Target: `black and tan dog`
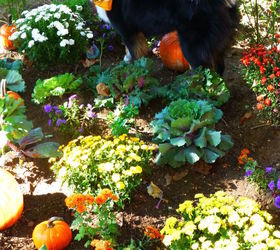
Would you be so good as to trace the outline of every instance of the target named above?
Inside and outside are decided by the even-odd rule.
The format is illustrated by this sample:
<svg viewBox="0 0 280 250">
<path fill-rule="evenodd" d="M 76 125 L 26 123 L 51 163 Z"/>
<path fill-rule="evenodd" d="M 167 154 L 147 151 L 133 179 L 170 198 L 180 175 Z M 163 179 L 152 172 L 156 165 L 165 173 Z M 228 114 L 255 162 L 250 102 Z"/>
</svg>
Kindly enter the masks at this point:
<svg viewBox="0 0 280 250">
<path fill-rule="evenodd" d="M 98 14 L 105 22 L 111 23 L 121 36 L 128 50 L 124 60 L 128 61 L 132 58 L 138 58 L 147 54 L 148 49 L 146 41 L 146 37 L 158 35 L 163 35 L 169 32 L 176 30 L 178 33 L 180 44 L 184 55 L 193 69 L 201 65 L 205 67 L 209 67 L 214 69 L 221 75 L 224 70 L 224 59 L 225 53 L 231 45 L 239 21 L 236 0 L 113 0 L 112 5 L 112 9 L 108 11 L 96 6 Z"/>
</svg>

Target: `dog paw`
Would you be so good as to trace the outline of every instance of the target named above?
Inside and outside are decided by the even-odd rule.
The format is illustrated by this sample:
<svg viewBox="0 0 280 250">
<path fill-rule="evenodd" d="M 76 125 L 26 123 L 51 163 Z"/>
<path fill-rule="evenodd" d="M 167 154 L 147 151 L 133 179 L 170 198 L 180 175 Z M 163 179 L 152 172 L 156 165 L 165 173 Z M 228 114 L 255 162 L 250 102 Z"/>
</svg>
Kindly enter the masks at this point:
<svg viewBox="0 0 280 250">
<path fill-rule="evenodd" d="M 132 60 L 132 56 L 130 54 L 126 54 L 123 59 L 126 63 L 130 63 Z"/>
</svg>

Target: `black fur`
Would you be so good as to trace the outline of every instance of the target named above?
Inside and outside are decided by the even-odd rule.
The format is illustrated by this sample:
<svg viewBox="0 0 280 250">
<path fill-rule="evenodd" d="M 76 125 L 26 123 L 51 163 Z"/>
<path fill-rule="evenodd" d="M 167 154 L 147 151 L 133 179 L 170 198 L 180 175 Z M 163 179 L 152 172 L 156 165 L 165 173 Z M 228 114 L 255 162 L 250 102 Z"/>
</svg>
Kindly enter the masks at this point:
<svg viewBox="0 0 280 250">
<path fill-rule="evenodd" d="M 234 35 L 239 22 L 236 0 L 113 0 L 112 10 L 106 13 L 112 25 L 119 33 L 123 39 L 131 54 L 135 58 L 140 56 L 135 53 L 135 45 L 137 48 L 137 40 L 139 35 L 136 34 L 142 33 L 147 36 L 163 35 L 172 31 L 177 30 L 179 37 L 181 47 L 185 56 L 192 68 L 196 68 L 201 65 L 205 67 L 209 67 L 214 69 L 221 75 L 224 70 L 224 58 L 226 50 L 231 46 Z"/>
</svg>

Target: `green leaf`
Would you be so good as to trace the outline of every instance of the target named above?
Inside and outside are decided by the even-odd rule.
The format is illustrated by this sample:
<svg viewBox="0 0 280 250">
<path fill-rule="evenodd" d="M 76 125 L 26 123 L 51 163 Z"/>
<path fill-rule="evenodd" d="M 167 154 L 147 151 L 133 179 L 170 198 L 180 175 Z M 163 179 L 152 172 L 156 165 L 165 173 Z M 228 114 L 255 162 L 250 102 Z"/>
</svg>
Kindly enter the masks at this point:
<svg viewBox="0 0 280 250">
<path fill-rule="evenodd" d="M 221 141 L 221 131 L 209 130 L 208 130 L 206 134 L 207 141 L 213 146 L 215 147 L 219 145 Z"/>
<path fill-rule="evenodd" d="M 203 127 L 200 132 L 199 136 L 194 140 L 194 144 L 199 147 L 202 148 L 206 147 L 207 145 L 206 134 L 207 128 L 205 127 Z"/>
<path fill-rule="evenodd" d="M 185 137 L 175 137 L 177 138 L 172 138 L 170 141 L 170 143 L 174 146 L 181 147 L 185 145 L 186 144 L 186 140 Z"/>
<path fill-rule="evenodd" d="M 24 154 L 29 157 L 34 158 L 44 158 L 57 157 L 62 156 L 58 153 L 57 149 L 58 151 L 59 144 L 54 142 L 44 142 L 46 143 L 42 143 L 35 146 L 27 149 L 23 151 Z"/>
<path fill-rule="evenodd" d="M 191 123 L 191 118 L 189 117 L 185 117 L 183 118 L 179 118 L 171 122 L 171 127 L 176 129 L 185 130 L 186 130 L 190 127 Z"/>
<path fill-rule="evenodd" d="M 187 161 L 191 164 L 193 164 L 197 162 L 197 160 L 198 162 L 201 156 L 201 153 L 196 147 L 192 146 L 187 148 L 184 151 L 185 156 Z"/>
<path fill-rule="evenodd" d="M 233 147 L 234 144 L 233 143 L 230 136 L 228 135 L 222 135 L 221 138 L 221 142 L 218 147 L 220 147 L 218 148 L 224 151 L 226 151 Z"/>
<path fill-rule="evenodd" d="M 185 158 L 184 149 L 180 150 L 175 156 L 174 159 L 175 161 L 185 163 Z"/>
<path fill-rule="evenodd" d="M 19 92 L 23 92 L 25 89 L 25 83 L 21 75 L 18 71 L 14 70 L 9 70 L 7 76 L 6 75 L 7 84 L 7 88 L 8 88 L 13 91 Z"/>
<path fill-rule="evenodd" d="M 205 150 L 204 148 L 204 151 L 203 158 L 206 163 L 213 163 L 215 162 L 218 157 L 219 159 L 219 154 L 216 153 L 206 148 Z"/>
<path fill-rule="evenodd" d="M 165 154 L 172 148 L 172 145 L 169 143 L 163 143 L 158 145 L 159 147 L 159 149 L 160 153 Z"/>
<path fill-rule="evenodd" d="M 42 140 L 44 136 L 44 135 L 41 128 L 39 127 L 40 128 L 36 128 L 29 131 L 28 135 L 23 138 L 22 139 L 18 141 L 18 145 L 19 144 L 21 149 L 23 149 L 28 145 L 34 144 Z"/>
</svg>

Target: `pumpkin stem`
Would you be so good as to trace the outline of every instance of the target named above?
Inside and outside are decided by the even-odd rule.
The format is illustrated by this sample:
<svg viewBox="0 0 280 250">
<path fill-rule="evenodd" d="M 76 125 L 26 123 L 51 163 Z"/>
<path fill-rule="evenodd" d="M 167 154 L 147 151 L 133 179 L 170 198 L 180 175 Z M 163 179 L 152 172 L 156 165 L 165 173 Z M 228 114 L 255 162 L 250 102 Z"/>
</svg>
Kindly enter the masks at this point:
<svg viewBox="0 0 280 250">
<path fill-rule="evenodd" d="M 48 221 L 47 228 L 53 228 L 55 226 L 53 222 L 58 221 L 63 221 L 65 220 L 61 217 L 59 217 L 53 216 L 55 217 L 51 217 Z"/>
<path fill-rule="evenodd" d="M 6 87 L 7 83 L 6 79 L 2 79 L 1 81 L 0 92 L 0 98 L 3 98 L 6 94 Z"/>
</svg>

